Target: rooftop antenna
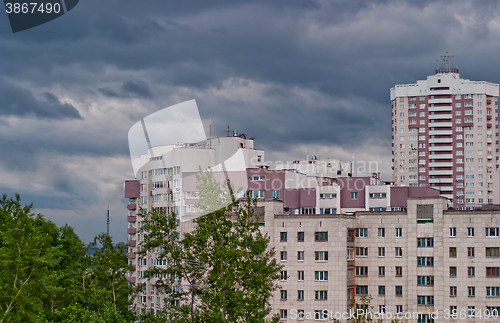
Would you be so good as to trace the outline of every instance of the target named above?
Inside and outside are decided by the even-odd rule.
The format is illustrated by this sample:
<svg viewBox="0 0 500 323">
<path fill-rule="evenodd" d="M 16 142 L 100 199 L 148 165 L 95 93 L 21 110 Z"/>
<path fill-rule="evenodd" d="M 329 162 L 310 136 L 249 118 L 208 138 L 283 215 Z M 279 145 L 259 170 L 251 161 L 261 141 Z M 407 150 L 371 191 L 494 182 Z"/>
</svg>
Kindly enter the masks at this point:
<svg viewBox="0 0 500 323">
<path fill-rule="evenodd" d="M 228 122 L 226 133 L 226 136 L 229 137 L 231 132 L 230 130 L 230 126 Z"/>
<path fill-rule="evenodd" d="M 451 57 L 452 58 L 455 56 L 450 55 L 449 56 L 447 51 L 442 57 L 443 59 L 444 71 L 445 73 L 449 73 L 451 71 L 450 66 Z"/>
<path fill-rule="evenodd" d="M 109 205 L 108 203 L 107 210 L 107 232 L 106 230 L 108 237 L 110 234 L 109 230 L 110 220 L 110 214 Z"/>
</svg>

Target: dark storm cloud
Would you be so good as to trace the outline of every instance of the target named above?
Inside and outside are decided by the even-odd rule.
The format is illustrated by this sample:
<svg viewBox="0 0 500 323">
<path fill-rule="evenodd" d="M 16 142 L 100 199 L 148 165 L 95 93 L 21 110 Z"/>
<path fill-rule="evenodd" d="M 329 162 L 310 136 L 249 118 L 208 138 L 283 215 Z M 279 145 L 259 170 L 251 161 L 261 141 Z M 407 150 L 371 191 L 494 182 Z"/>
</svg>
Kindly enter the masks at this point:
<svg viewBox="0 0 500 323">
<path fill-rule="evenodd" d="M 54 94 L 47 92 L 42 93 L 39 99 L 35 97 L 30 90 L 14 85 L 4 80 L 0 80 L 0 115 L 9 116 L 32 116 L 40 118 L 53 119 L 82 119 L 82 118 L 78 110 L 70 104 L 61 102 Z"/>
<path fill-rule="evenodd" d="M 107 97 L 114 98 L 130 98 L 134 97 L 139 98 L 143 98 L 147 99 L 152 97 L 151 91 L 148 85 L 144 82 L 140 80 L 131 80 L 123 83 L 119 90 L 115 90 L 109 87 L 102 87 L 97 90 L 103 95 Z"/>
</svg>

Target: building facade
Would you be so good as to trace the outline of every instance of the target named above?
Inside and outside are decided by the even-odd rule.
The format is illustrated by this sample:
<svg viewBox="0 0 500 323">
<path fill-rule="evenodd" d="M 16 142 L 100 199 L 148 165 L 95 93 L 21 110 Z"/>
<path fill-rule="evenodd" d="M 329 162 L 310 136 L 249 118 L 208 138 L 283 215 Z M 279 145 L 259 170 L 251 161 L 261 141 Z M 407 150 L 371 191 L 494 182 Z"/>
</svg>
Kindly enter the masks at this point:
<svg viewBox="0 0 500 323">
<path fill-rule="evenodd" d="M 448 197 L 453 207 L 459 209 L 471 209 L 484 204 L 499 202 L 498 105 L 499 85 L 483 81 L 479 82 L 462 79 L 457 68 L 438 68 L 435 74 L 413 84 L 397 85 L 389 90 L 392 109 L 392 141 L 393 181 L 399 186 L 433 187 L 441 191 L 442 196 Z"/>
</svg>

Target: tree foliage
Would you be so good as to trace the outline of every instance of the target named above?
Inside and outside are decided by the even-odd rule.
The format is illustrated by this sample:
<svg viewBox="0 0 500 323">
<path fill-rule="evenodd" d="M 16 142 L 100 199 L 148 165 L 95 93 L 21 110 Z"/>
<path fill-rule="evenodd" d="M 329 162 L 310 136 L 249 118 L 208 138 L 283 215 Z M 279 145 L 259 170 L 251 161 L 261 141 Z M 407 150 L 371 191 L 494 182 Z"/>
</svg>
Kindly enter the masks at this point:
<svg viewBox="0 0 500 323">
<path fill-rule="evenodd" d="M 167 300 L 163 313 L 169 320 L 181 322 L 191 321 L 202 322 L 262 322 L 270 311 L 268 300 L 275 288 L 281 266 L 276 262 L 274 250 L 269 248 L 269 237 L 261 233 L 255 212 L 256 201 L 248 198 L 240 203 L 234 199 L 228 182 L 225 186 L 215 182 L 210 171 L 198 175 L 199 206 L 203 213 L 209 213 L 194 220 L 194 230 L 180 234 L 179 221 L 174 213 L 168 214 L 151 211 L 142 213 L 146 223 L 143 229 L 145 236 L 142 246 L 142 257 L 153 250 L 160 251 L 158 257 L 167 260 L 168 267 L 153 267 L 149 272 L 149 277 L 164 277 L 156 281 L 157 287 L 162 289 Z M 178 292 L 174 290 L 175 285 L 182 286 Z M 215 206 L 228 206 L 214 210 Z"/>
</svg>

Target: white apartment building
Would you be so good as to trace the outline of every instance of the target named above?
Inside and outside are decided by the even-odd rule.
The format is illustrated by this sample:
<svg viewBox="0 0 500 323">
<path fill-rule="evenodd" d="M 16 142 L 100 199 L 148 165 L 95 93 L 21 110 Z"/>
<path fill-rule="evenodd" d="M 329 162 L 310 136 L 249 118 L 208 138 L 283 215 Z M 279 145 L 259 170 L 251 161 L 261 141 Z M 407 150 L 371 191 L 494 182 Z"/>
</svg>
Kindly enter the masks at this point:
<svg viewBox="0 0 500 323">
<path fill-rule="evenodd" d="M 459 209 L 472 209 L 484 204 L 499 203 L 500 198 L 498 164 L 499 160 L 498 147 L 498 105 L 499 85 L 482 81 L 471 81 L 460 77 L 458 69 L 446 67 L 437 69 L 435 74 L 413 84 L 402 84 L 390 89 L 390 95 L 392 110 L 392 142 L 393 180 L 397 185 L 406 186 L 432 187 L 437 189 L 452 202 L 453 207 Z"/>
</svg>

